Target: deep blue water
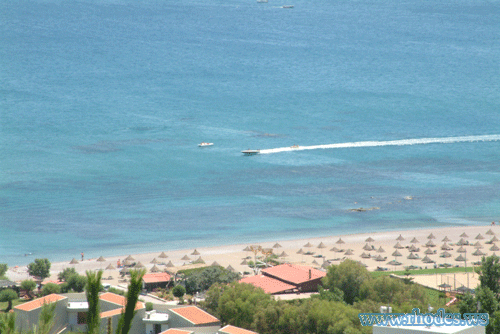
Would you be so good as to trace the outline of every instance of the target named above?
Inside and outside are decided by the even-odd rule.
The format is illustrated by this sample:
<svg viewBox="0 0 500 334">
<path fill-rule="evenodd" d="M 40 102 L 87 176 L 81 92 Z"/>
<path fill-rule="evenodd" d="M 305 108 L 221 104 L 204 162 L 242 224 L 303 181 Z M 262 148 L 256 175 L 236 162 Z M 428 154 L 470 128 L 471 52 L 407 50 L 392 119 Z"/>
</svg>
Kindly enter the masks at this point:
<svg viewBox="0 0 500 334">
<path fill-rule="evenodd" d="M 82 251 L 93 256 L 245 242 L 371 231 L 467 224 L 484 224 L 500 219 L 500 141 L 309 150 L 243 157 L 240 151 L 249 148 L 269 149 L 290 146 L 418 138 L 500 134 L 500 2 L 463 0 L 419 1 L 368 0 L 350 1 L 269 0 L 265 5 L 252 0 L 129 1 L 125 0 L 67 1 L 48 0 L 0 1 L 0 262 L 23 265 L 38 256 L 60 261 L 76 256 Z M 370 212 L 352 213 L 349 208 L 380 207 Z M 213 147 L 197 148 L 201 141 L 215 142 Z M 279 8 L 293 3 L 294 9 Z"/>
</svg>

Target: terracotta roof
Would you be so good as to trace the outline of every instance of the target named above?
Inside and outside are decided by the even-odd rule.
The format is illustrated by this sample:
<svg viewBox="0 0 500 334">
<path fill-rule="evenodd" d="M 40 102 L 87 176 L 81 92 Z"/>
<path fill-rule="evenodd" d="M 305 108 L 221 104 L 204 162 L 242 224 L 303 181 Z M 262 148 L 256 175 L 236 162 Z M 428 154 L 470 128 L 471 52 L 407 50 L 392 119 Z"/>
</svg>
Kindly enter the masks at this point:
<svg viewBox="0 0 500 334">
<path fill-rule="evenodd" d="M 244 329 L 230 325 L 227 325 L 219 330 L 219 332 L 227 334 L 256 334 L 258 333 L 248 330 Z"/>
<path fill-rule="evenodd" d="M 67 297 L 55 294 L 51 294 L 40 298 L 36 299 L 32 301 L 18 305 L 14 307 L 16 310 L 31 311 L 40 307 L 44 305 L 44 304 L 48 304 L 62 300 L 67 298 Z"/>
<path fill-rule="evenodd" d="M 100 313 L 100 317 L 103 318 L 109 317 L 120 314 L 125 311 L 125 307 L 121 307 L 113 310 L 102 312 Z M 136 305 L 135 309 L 136 311 L 140 309 L 145 308 L 145 305 L 141 302 L 137 302 Z"/>
<path fill-rule="evenodd" d="M 282 292 L 289 290 L 295 289 L 297 287 L 294 285 L 292 285 L 271 277 L 260 275 L 255 275 L 257 276 L 252 276 L 244 278 L 239 281 L 241 283 L 246 283 L 251 284 L 259 288 L 262 288 L 265 292 L 270 294 Z"/>
<path fill-rule="evenodd" d="M 171 277 L 168 273 L 152 273 L 148 274 L 143 275 L 143 279 L 144 283 L 151 283 L 166 282 L 170 281 Z"/>
<path fill-rule="evenodd" d="M 273 276 L 282 280 L 295 284 L 299 284 L 326 276 L 326 272 L 324 272 L 308 266 L 303 266 L 287 264 L 280 265 L 268 268 L 262 270 L 262 273 L 271 276 Z M 311 272 L 311 278 L 309 278 L 309 272 Z"/>
<path fill-rule="evenodd" d="M 194 306 L 188 307 L 171 309 L 171 311 L 184 318 L 195 325 L 203 324 L 216 323 L 220 321 L 213 316 L 206 312 Z"/>
<path fill-rule="evenodd" d="M 190 334 L 194 333 L 193 331 L 189 331 L 178 329 L 172 328 L 170 329 L 169 329 L 160 333 L 161 334 Z"/>
<path fill-rule="evenodd" d="M 126 304 L 126 298 L 123 296 L 119 295 L 109 292 L 99 295 L 101 296 L 98 297 L 102 300 L 116 304 L 121 306 L 125 306 Z"/>
</svg>

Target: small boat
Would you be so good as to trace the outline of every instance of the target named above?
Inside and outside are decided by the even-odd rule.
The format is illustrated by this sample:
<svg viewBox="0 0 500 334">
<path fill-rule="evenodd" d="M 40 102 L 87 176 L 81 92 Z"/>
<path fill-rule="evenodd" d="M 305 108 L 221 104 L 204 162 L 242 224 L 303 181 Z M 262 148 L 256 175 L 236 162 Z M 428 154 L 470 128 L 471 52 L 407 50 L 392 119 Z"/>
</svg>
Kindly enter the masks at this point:
<svg viewBox="0 0 500 334">
<path fill-rule="evenodd" d="M 260 153 L 260 150 L 253 150 L 249 149 L 247 150 L 243 150 L 242 153 L 247 156 L 255 155 Z"/>
<path fill-rule="evenodd" d="M 268 0 L 257 0 L 257 3 L 268 3 Z"/>
<path fill-rule="evenodd" d="M 294 5 L 283 5 L 282 8 L 294 8 Z"/>
<path fill-rule="evenodd" d="M 213 143 L 205 142 L 203 142 L 197 145 L 200 147 L 213 146 Z"/>
</svg>

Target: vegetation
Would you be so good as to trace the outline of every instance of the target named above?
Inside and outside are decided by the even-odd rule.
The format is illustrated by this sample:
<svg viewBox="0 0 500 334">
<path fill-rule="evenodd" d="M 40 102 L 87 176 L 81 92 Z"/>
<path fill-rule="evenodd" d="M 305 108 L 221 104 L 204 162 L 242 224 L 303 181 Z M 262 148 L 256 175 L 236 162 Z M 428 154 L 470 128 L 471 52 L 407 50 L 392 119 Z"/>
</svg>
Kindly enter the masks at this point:
<svg viewBox="0 0 500 334">
<path fill-rule="evenodd" d="M 178 298 L 182 298 L 186 292 L 186 289 L 181 285 L 176 285 L 172 290 L 174 296 Z"/>
<path fill-rule="evenodd" d="M 7 306 L 6 312 L 10 311 L 12 308 L 12 301 L 18 298 L 18 296 L 17 292 L 12 289 L 5 289 L 0 292 L 0 302 L 7 302 L 8 304 L 8 308 Z"/>
<path fill-rule="evenodd" d="M 24 291 L 31 300 L 33 297 L 32 293 L 35 289 L 37 285 L 33 280 L 25 280 L 21 282 L 20 289 Z"/>
<path fill-rule="evenodd" d="M 42 307 L 41 312 L 39 316 L 38 326 L 35 327 L 32 334 L 49 334 L 54 325 L 54 323 L 56 303 L 53 303 L 49 304 L 44 304 Z"/>
<path fill-rule="evenodd" d="M 450 267 L 448 268 L 435 268 L 423 269 L 409 270 L 411 275 L 417 275 L 440 274 L 454 273 L 465 272 L 472 272 L 474 267 Z M 379 271 L 369 272 L 374 279 L 380 276 L 388 276 L 393 274 L 395 275 L 402 276 L 406 274 L 407 270 L 402 270 L 398 271 Z"/>
<path fill-rule="evenodd" d="M 221 267 L 212 266 L 206 267 L 199 271 L 193 272 L 186 276 L 185 281 L 186 292 L 189 294 L 194 294 L 197 292 L 205 291 L 209 289 L 212 285 L 216 283 L 227 284 L 240 279 L 241 278 L 239 274 L 230 271 Z"/>
<path fill-rule="evenodd" d="M 51 264 L 48 259 L 44 258 L 46 259 L 35 259 L 34 262 L 30 263 L 28 266 L 28 273 L 32 276 L 38 277 L 42 279 L 42 280 L 50 276 L 50 270 Z"/>
<path fill-rule="evenodd" d="M 0 333 L 5 334 L 16 334 L 15 325 L 15 323 L 16 313 L 10 312 L 8 313 L 0 313 Z"/>
<path fill-rule="evenodd" d="M 78 275 L 75 269 L 76 268 L 70 267 L 72 268 L 66 268 L 61 272 L 58 275 L 58 280 L 62 281 L 67 282 L 69 277 L 73 275 Z"/>
<path fill-rule="evenodd" d="M 152 311 L 154 307 L 153 308 L 153 303 L 151 302 L 146 302 L 145 305 L 146 311 Z"/>
<path fill-rule="evenodd" d="M 65 293 L 68 292 L 83 292 L 87 283 L 87 279 L 85 276 L 77 274 L 73 274 L 68 277 L 65 283 L 61 284 L 61 292 Z"/>
<path fill-rule="evenodd" d="M 360 289 L 363 283 L 371 279 L 370 273 L 366 269 L 364 266 L 355 261 L 347 259 L 338 265 L 330 266 L 326 276 L 323 280 L 323 286 L 331 291 L 332 291 L 336 288 L 342 291 L 344 296 L 344 301 L 349 304 L 353 304 L 356 298 L 358 297 Z"/>
<path fill-rule="evenodd" d="M 130 271 L 130 282 L 128 287 L 127 296 L 127 302 L 125 308 L 125 312 L 121 316 L 118 322 L 118 325 L 116 330 L 116 334 L 128 334 L 131 327 L 131 324 L 136 312 L 135 309 L 136 304 L 139 298 L 139 295 L 142 288 L 142 279 L 146 271 L 145 270 L 137 271 Z"/>
<path fill-rule="evenodd" d="M 42 289 L 42 295 L 44 296 L 49 295 L 55 293 L 59 293 L 61 292 L 61 288 L 58 284 L 52 283 L 48 283 L 44 285 Z"/>
<path fill-rule="evenodd" d="M 101 280 L 103 272 L 102 269 L 96 273 L 89 271 L 86 272 L 87 280 L 87 286 L 86 295 L 88 304 L 87 321 L 87 334 L 99 334 L 100 324 L 100 315 L 99 298 L 99 294 L 101 287 Z"/>
<path fill-rule="evenodd" d="M 5 275 L 6 271 L 7 273 L 8 267 L 6 263 L 0 263 L 0 279 L 6 279 Z"/>
</svg>

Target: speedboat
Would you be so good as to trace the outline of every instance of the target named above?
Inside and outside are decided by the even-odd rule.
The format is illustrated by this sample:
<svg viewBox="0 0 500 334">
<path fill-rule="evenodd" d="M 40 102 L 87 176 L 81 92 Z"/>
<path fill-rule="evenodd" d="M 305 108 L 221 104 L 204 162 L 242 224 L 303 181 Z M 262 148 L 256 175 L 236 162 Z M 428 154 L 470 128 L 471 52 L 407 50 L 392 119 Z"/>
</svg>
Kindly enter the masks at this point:
<svg viewBox="0 0 500 334">
<path fill-rule="evenodd" d="M 247 150 L 243 150 L 242 152 L 243 154 L 248 156 L 253 155 L 259 154 L 260 152 L 260 150 L 253 150 L 249 149 Z"/>
<path fill-rule="evenodd" d="M 294 5 L 283 5 L 282 8 L 291 9 L 289 8 L 294 8 Z"/>
<path fill-rule="evenodd" d="M 200 147 L 213 146 L 213 143 L 205 142 L 203 142 L 197 145 Z"/>
</svg>

